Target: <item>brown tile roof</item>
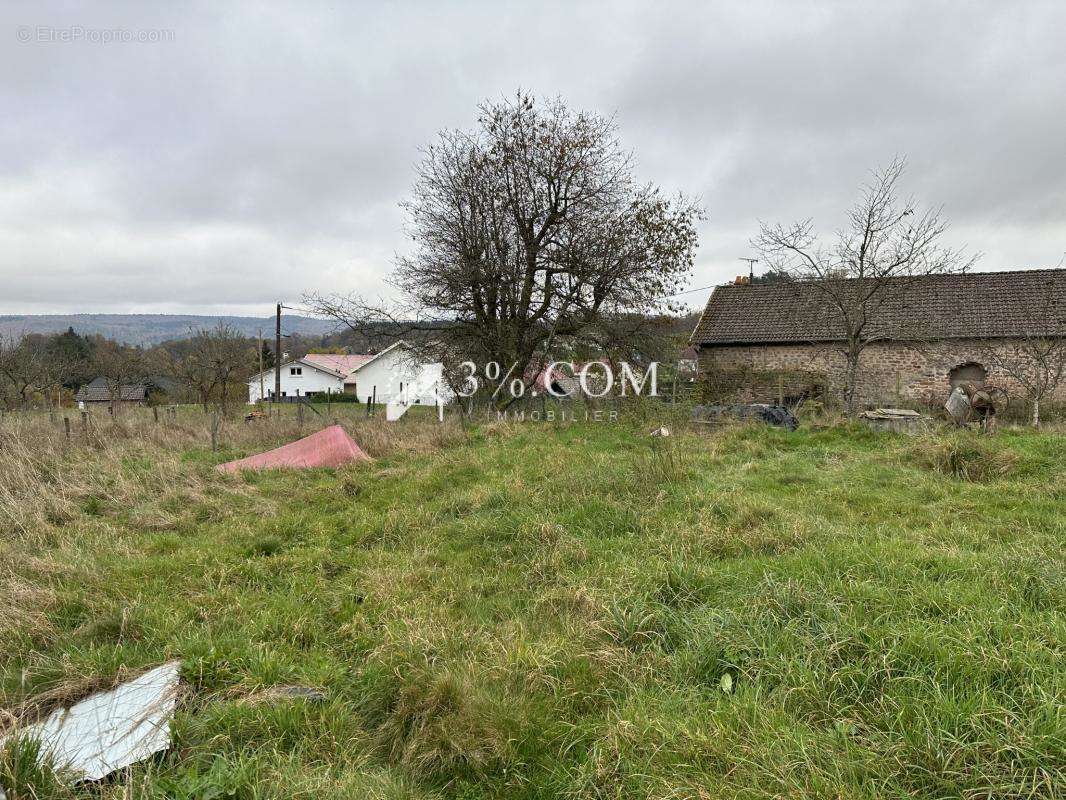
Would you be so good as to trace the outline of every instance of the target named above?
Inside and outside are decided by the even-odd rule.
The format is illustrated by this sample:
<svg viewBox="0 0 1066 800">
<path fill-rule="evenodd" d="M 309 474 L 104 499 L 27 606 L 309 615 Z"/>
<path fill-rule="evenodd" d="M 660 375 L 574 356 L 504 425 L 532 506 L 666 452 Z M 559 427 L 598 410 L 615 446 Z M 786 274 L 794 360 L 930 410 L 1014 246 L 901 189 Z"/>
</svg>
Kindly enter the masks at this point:
<svg viewBox="0 0 1066 800">
<path fill-rule="evenodd" d="M 903 295 L 886 302 L 871 325 L 871 336 L 890 339 L 939 338 L 1013 337 L 1031 334 L 1050 292 L 1056 304 L 1057 330 L 1066 336 L 1066 269 L 1042 269 L 1038 270 L 976 273 L 930 276 L 911 279 Z M 720 286 L 714 290 L 690 341 L 695 345 L 835 341 L 843 338 L 841 326 L 820 287 L 810 282 L 778 282 L 766 284 Z M 862 287 L 858 280 L 847 281 L 857 289 Z"/>
</svg>

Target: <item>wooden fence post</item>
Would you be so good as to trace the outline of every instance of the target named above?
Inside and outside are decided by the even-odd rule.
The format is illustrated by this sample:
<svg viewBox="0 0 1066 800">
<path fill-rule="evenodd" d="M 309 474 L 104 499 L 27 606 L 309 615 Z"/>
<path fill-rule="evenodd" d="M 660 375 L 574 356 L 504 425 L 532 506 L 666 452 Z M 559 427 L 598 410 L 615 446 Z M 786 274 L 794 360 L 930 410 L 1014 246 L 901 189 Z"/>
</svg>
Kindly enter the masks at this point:
<svg viewBox="0 0 1066 800">
<path fill-rule="evenodd" d="M 71 437 L 71 427 L 70 420 L 68 416 L 64 416 L 63 418 L 65 434 L 67 440 L 69 441 Z"/>
</svg>

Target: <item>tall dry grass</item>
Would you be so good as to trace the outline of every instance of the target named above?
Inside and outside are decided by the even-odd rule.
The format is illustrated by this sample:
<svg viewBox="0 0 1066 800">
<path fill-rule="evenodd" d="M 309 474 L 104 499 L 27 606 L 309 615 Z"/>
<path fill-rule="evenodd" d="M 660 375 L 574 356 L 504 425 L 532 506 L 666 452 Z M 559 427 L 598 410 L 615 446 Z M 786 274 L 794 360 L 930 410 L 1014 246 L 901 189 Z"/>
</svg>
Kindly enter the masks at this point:
<svg viewBox="0 0 1066 800">
<path fill-rule="evenodd" d="M 352 407 L 330 417 L 310 415 L 301 422 L 290 408 L 281 415 L 245 423 L 242 416 L 227 417 L 220 428 L 220 454 L 210 453 L 210 420 L 197 409 L 181 409 L 176 415 L 162 414 L 157 419 L 149 409 L 128 409 L 113 418 L 105 414 L 94 414 L 86 427 L 73 419 L 69 438 L 60 420 L 41 413 L 7 414 L 0 420 L 0 540 L 34 542 L 85 513 L 94 514 L 103 509 L 134 509 L 146 498 L 155 500 L 162 517 L 150 523 L 165 526 L 165 500 L 179 498 L 185 506 L 204 500 L 207 493 L 239 494 L 248 490 L 243 483 L 216 474 L 213 463 L 275 447 L 339 422 L 372 457 L 387 457 L 396 453 L 428 451 L 462 440 L 466 434 L 454 418 L 440 424 L 426 416 L 391 424 L 384 422 L 384 414 L 367 419 L 361 409 Z"/>
</svg>

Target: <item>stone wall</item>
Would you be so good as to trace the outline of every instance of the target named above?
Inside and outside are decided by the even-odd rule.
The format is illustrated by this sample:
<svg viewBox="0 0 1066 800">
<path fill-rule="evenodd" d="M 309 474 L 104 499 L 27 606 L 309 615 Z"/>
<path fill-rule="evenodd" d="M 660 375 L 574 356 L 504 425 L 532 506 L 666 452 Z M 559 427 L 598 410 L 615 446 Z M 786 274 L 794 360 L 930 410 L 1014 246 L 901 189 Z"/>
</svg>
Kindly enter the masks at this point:
<svg viewBox="0 0 1066 800">
<path fill-rule="evenodd" d="M 1006 388 L 1014 401 L 1023 402 L 1025 393 L 1010 378 L 982 359 L 982 344 L 971 340 L 956 340 L 919 348 L 903 343 L 890 342 L 869 344 L 863 352 L 860 363 L 860 378 L 857 392 L 858 402 L 864 406 L 878 406 L 899 403 L 942 405 L 950 390 L 949 372 L 954 368 L 967 363 L 980 363 L 987 371 L 987 381 Z M 781 386 L 786 397 L 798 395 L 804 383 L 809 384 L 819 375 L 833 400 L 842 396 L 845 360 L 838 345 L 812 344 L 789 344 L 757 346 L 700 346 L 699 351 L 700 370 L 712 386 L 744 382 L 737 377 L 748 373 L 755 377 L 745 386 L 736 386 L 735 399 L 756 402 L 772 402 Z M 1066 401 L 1066 384 L 1058 388 L 1053 402 Z M 769 377 L 777 373 L 782 377 L 776 381 Z"/>
</svg>

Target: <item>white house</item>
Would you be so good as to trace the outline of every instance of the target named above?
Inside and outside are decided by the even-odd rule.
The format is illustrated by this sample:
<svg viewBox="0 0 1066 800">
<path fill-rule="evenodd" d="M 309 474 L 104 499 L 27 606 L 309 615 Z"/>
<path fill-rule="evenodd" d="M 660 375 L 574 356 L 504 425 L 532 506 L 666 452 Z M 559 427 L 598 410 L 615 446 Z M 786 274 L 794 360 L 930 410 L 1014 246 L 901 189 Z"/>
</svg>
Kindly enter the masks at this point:
<svg viewBox="0 0 1066 800">
<path fill-rule="evenodd" d="M 401 340 L 375 354 L 342 355 L 328 354 L 311 354 L 281 364 L 281 394 L 283 401 L 300 397 L 323 398 L 327 393 L 353 395 L 363 402 L 376 398 L 376 403 L 383 404 L 403 398 L 408 405 L 435 405 L 439 393 L 442 402 L 450 398 L 450 392 L 442 381 L 443 368 L 441 364 L 422 364 L 409 344 Z M 272 369 L 248 379 L 249 404 L 259 401 L 261 383 L 268 401 L 274 395 L 275 375 Z"/>
</svg>

